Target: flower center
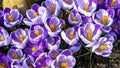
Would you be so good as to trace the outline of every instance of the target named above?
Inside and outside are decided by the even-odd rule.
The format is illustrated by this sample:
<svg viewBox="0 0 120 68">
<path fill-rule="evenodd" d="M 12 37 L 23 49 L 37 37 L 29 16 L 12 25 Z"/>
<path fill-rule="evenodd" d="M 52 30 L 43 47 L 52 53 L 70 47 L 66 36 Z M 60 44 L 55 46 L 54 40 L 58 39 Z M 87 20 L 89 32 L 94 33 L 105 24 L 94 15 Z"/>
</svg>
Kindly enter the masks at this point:
<svg viewBox="0 0 120 68">
<path fill-rule="evenodd" d="M 68 37 L 71 41 L 73 39 L 74 35 L 74 31 L 72 31 L 71 33 L 70 31 L 70 36 Z"/>
<path fill-rule="evenodd" d="M 106 16 L 102 16 L 102 24 L 105 25 L 106 25 L 106 23 L 108 19 L 108 15 L 104 15 Z"/>
<path fill-rule="evenodd" d="M 19 37 L 20 42 L 22 43 L 24 40 L 24 35 L 22 34 L 20 34 Z"/>
<path fill-rule="evenodd" d="M 88 4 L 88 2 L 84 2 L 84 8 L 82 8 L 86 11 L 88 11 L 89 2 Z"/>
<path fill-rule="evenodd" d="M 38 12 L 34 12 L 34 16 L 38 16 Z"/>
<path fill-rule="evenodd" d="M 65 0 L 65 3 L 68 4 L 69 0 Z"/>
<path fill-rule="evenodd" d="M 6 67 L 5 63 L 0 63 L 0 68 L 6 68 Z"/>
<path fill-rule="evenodd" d="M 56 52 L 53 57 L 55 60 L 57 58 L 58 54 Z"/>
<path fill-rule="evenodd" d="M 73 21 L 77 21 L 77 20 L 76 16 L 73 16 L 72 19 Z"/>
<path fill-rule="evenodd" d="M 53 46 L 54 46 L 54 42 L 49 43 Z"/>
<path fill-rule="evenodd" d="M 98 0 L 98 4 L 101 4 L 101 0 Z"/>
<path fill-rule="evenodd" d="M 29 68 L 35 68 L 31 65 L 29 65 Z"/>
<path fill-rule="evenodd" d="M 4 35 L 3 37 L 2 35 L 0 38 L 1 41 L 4 41 L 5 39 Z"/>
<path fill-rule="evenodd" d="M 118 26 L 117 25 L 113 25 L 114 30 L 115 29 L 118 29 Z"/>
<path fill-rule="evenodd" d="M 68 63 L 66 62 L 62 62 L 60 65 L 60 67 L 68 68 Z"/>
<path fill-rule="evenodd" d="M 115 2 L 116 2 L 116 0 L 112 0 L 111 4 L 110 2 L 110 7 L 113 7 Z"/>
<path fill-rule="evenodd" d="M 55 30 L 55 25 L 54 24 L 50 24 L 49 26 L 52 32 L 56 31 Z"/>
<path fill-rule="evenodd" d="M 8 15 L 8 20 L 9 18 L 10 22 L 13 22 L 14 20 L 12 16 L 13 15 Z"/>
<path fill-rule="evenodd" d="M 49 7 L 53 14 L 54 12 L 55 14 L 55 9 L 54 5 L 51 4 Z"/>
<path fill-rule="evenodd" d="M 36 47 L 32 47 L 32 52 L 34 52 L 37 48 Z"/>
<path fill-rule="evenodd" d="M 35 35 L 39 36 L 40 34 L 40 32 L 37 28 L 34 32 Z"/>
<path fill-rule="evenodd" d="M 101 50 L 109 48 L 108 47 L 108 45 L 104 44 L 106 45 L 101 45 L 96 49 Z"/>
<path fill-rule="evenodd" d="M 16 54 L 12 53 L 11 56 L 15 59 L 19 59 L 19 58 Z"/>
<path fill-rule="evenodd" d="M 92 31 L 89 27 L 89 29 L 87 29 L 87 39 L 90 41 L 92 41 Z"/>
<path fill-rule="evenodd" d="M 42 68 L 50 68 L 47 66 L 42 66 Z"/>
</svg>

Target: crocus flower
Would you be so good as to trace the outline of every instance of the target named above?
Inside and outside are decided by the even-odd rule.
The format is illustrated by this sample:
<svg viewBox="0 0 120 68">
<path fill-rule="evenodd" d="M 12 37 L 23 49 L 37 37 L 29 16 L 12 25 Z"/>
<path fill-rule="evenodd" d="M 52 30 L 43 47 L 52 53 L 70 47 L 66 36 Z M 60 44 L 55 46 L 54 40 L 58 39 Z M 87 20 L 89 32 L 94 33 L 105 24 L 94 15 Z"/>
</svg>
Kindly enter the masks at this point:
<svg viewBox="0 0 120 68">
<path fill-rule="evenodd" d="M 84 26 L 79 28 L 78 31 L 79 36 L 84 43 L 87 44 L 88 44 L 97 40 L 98 38 L 99 40 L 99 36 L 100 37 L 102 32 L 102 28 L 101 25 L 98 24 L 88 23 Z"/>
<path fill-rule="evenodd" d="M 10 60 L 11 61 L 15 60 L 19 62 L 19 63 L 23 62 L 23 61 L 25 58 L 25 53 L 24 55 L 21 49 L 14 48 L 16 47 L 11 47 L 11 50 L 10 48 L 7 54 L 7 56 Z"/>
<path fill-rule="evenodd" d="M 93 1 L 89 0 L 74 0 L 75 4 L 75 9 L 79 9 L 77 10 L 82 14 L 86 16 L 91 16 L 96 9 L 96 7 L 97 7 L 95 2 L 92 0 Z"/>
<path fill-rule="evenodd" d="M 51 64 L 53 60 L 46 54 L 48 53 L 41 53 L 43 54 L 39 55 L 39 57 L 35 60 L 36 68 L 52 68 L 51 65 Z"/>
<path fill-rule="evenodd" d="M 22 67 L 25 68 L 35 68 L 34 58 L 33 57 L 29 55 L 23 62 Z"/>
<path fill-rule="evenodd" d="M 112 31 L 111 30 L 111 27 L 109 26 L 111 26 L 113 22 L 113 18 L 112 20 L 111 16 L 108 16 L 112 14 L 109 14 L 106 10 L 102 9 L 99 9 L 98 11 L 94 13 L 92 17 L 94 22 L 97 24 L 101 24 L 103 27 L 103 31 L 108 32 Z"/>
<path fill-rule="evenodd" d="M 26 44 L 28 40 L 28 37 L 26 33 L 26 29 L 24 32 L 24 30 L 20 28 L 15 31 L 11 32 L 11 35 L 10 35 L 12 39 L 12 44 L 16 46 L 18 48 L 22 49 L 26 47 Z"/>
<path fill-rule="evenodd" d="M 49 35 L 52 36 L 56 36 L 61 32 L 61 28 L 60 28 L 63 23 L 63 20 L 59 19 L 56 17 L 50 17 L 52 18 L 48 18 L 45 24 L 44 24 L 46 29 L 47 29 Z"/>
<path fill-rule="evenodd" d="M 31 26 L 30 30 L 27 30 L 27 33 L 29 37 L 29 41 L 34 43 L 38 43 L 40 39 L 44 39 L 46 37 L 47 33 L 45 29 L 41 26 L 39 25 L 34 25 L 36 26 Z"/>
<path fill-rule="evenodd" d="M 68 18 L 69 23 L 73 25 L 78 25 L 79 24 L 80 25 L 82 21 L 81 18 L 81 16 L 77 10 L 74 9 L 72 10 L 71 11 Z"/>
<path fill-rule="evenodd" d="M 117 19 L 114 19 L 112 26 L 112 30 L 118 35 L 120 35 L 120 20 L 116 18 Z"/>
<path fill-rule="evenodd" d="M 86 47 L 92 47 L 92 52 L 94 52 L 98 55 L 102 55 L 100 56 L 106 57 L 110 56 L 110 55 L 112 51 L 111 51 L 113 47 L 113 46 L 112 42 L 108 40 L 109 39 L 105 37 L 101 37 L 98 41 L 98 42 L 95 43 L 91 45 L 91 44 Z"/>
<path fill-rule="evenodd" d="M 60 42 L 60 37 L 58 36 L 54 37 L 49 37 L 45 39 L 46 44 L 48 49 L 51 50 L 55 50 L 59 48 L 60 44 L 61 40 Z"/>
<path fill-rule="evenodd" d="M 75 65 L 76 61 L 74 57 L 72 56 L 66 56 L 63 54 L 59 54 L 57 58 L 55 58 L 57 59 L 52 62 L 52 68 L 73 68 Z"/>
<path fill-rule="evenodd" d="M 58 0 L 59 5 L 61 5 L 61 8 L 65 10 L 68 9 L 72 9 L 73 7 L 73 0 Z"/>
<path fill-rule="evenodd" d="M 63 31 L 61 32 L 61 36 L 62 38 L 67 44 L 72 45 L 76 44 L 78 42 L 79 38 L 78 34 L 74 27 L 70 27 L 65 31 L 67 32 Z"/>
<path fill-rule="evenodd" d="M 22 66 L 20 62 L 16 60 L 12 60 L 14 61 L 11 61 L 11 68 L 22 68 Z"/>
<path fill-rule="evenodd" d="M 8 33 L 4 28 L 0 27 L 0 47 L 3 46 L 7 46 L 9 43 L 10 45 L 11 39 Z"/>
<path fill-rule="evenodd" d="M 42 40 L 41 40 L 37 43 L 28 42 L 28 44 L 26 45 L 28 45 L 24 50 L 25 53 L 29 55 L 32 55 L 33 57 L 37 57 L 42 53 L 43 53 L 46 48 L 45 42 Z"/>
<path fill-rule="evenodd" d="M 57 1 L 52 2 L 54 1 L 50 0 L 52 1 L 48 0 L 45 0 L 47 1 L 42 2 L 42 6 L 46 7 L 47 11 L 50 17 L 51 16 L 58 16 L 58 15 L 60 12 L 60 7 L 58 3 L 57 2 Z"/>
<path fill-rule="evenodd" d="M 10 68 L 10 62 L 9 58 L 5 55 L 1 53 L 0 54 L 0 68 Z"/>
<path fill-rule="evenodd" d="M 4 11 L 4 26 L 8 28 L 10 28 L 21 23 L 23 18 L 22 14 L 20 13 L 19 12 L 17 9 L 13 9 L 5 8 Z"/>
<path fill-rule="evenodd" d="M 25 19 L 23 20 L 26 25 L 30 26 L 38 24 L 42 24 L 43 21 L 44 23 L 47 16 L 47 12 L 45 7 L 42 7 L 37 4 L 33 4 L 31 8 L 32 9 L 27 10 L 26 12 L 27 18 L 23 18 Z"/>
</svg>

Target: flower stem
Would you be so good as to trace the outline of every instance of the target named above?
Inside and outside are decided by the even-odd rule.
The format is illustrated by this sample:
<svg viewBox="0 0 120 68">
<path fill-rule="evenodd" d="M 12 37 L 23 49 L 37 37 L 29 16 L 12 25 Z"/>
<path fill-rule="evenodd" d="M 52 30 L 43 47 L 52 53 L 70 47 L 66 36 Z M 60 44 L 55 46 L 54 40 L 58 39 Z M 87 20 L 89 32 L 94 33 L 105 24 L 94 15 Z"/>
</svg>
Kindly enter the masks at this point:
<svg viewBox="0 0 120 68">
<path fill-rule="evenodd" d="M 92 52 L 90 52 L 90 68 L 92 68 Z"/>
<path fill-rule="evenodd" d="M 77 58 L 85 56 L 91 53 L 92 52 L 88 52 L 86 53 L 81 55 L 75 56 Z"/>
</svg>

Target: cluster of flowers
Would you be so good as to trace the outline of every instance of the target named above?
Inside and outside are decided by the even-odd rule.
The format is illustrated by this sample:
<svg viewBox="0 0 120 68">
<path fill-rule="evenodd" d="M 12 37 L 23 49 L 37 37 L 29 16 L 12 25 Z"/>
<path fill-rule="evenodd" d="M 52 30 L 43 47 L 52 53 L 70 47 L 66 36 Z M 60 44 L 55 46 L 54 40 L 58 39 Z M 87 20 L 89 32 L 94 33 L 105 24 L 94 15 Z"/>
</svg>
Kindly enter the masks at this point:
<svg viewBox="0 0 120 68">
<path fill-rule="evenodd" d="M 115 41 L 115 37 L 116 35 L 120 35 L 120 21 L 119 17 L 120 13 L 119 5 L 119 0 L 68 0 L 47 0 L 43 2 L 42 2 L 41 6 L 37 4 L 33 4 L 31 8 L 26 11 L 26 14 L 27 18 L 23 18 L 23 16 L 17 9 L 13 9 L 7 8 L 0 10 L 0 25 L 1 23 L 0 32 L 0 47 L 11 45 L 12 45 L 7 54 L 7 57 L 4 53 L 0 53 L 0 68 L 11 68 L 9 67 L 16 68 L 66 68 L 72 68 L 75 66 L 76 62 L 75 58 L 73 57 L 73 53 L 74 53 L 80 50 L 81 46 L 80 40 L 81 41 L 86 45 L 84 46 L 91 48 L 94 53 L 101 56 L 106 57 L 110 56 L 112 48 L 113 48 L 113 42 Z M 16 30 L 11 32 L 9 36 L 9 34 L 5 28 L 11 28 L 22 23 L 22 21 L 27 25 L 25 26 L 29 26 L 31 28 L 26 28 L 24 29 L 20 28 Z M 60 15 L 61 11 L 65 11 L 63 10 L 70 10 L 70 12 L 68 18 L 68 22 L 63 19 L 59 19 L 58 16 Z M 60 49 L 60 46 L 64 46 L 65 45 L 61 45 L 61 40 L 64 40 L 66 44 L 67 44 L 69 48 L 64 49 Z M 71 26 L 66 28 L 67 25 L 71 25 Z"/>
</svg>

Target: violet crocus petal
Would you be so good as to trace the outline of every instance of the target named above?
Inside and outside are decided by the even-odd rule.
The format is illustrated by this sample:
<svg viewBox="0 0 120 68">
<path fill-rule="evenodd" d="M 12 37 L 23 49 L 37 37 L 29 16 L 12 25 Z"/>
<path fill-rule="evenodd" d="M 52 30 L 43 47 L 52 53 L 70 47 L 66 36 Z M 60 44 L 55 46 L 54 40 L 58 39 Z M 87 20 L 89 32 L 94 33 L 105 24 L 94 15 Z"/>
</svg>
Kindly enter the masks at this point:
<svg viewBox="0 0 120 68">
<path fill-rule="evenodd" d="M 26 18 L 24 18 L 23 21 L 27 26 L 32 26 L 33 24 L 33 23 L 30 19 Z"/>
<path fill-rule="evenodd" d="M 84 14 L 86 16 L 91 16 L 96 9 L 97 6 L 95 2 L 94 1 L 86 0 L 75 0 L 75 6 L 81 14 Z M 88 11 L 86 11 L 83 9 L 85 5 L 83 4 L 86 2 L 87 2 L 89 6 L 88 7 Z"/>
<path fill-rule="evenodd" d="M 19 18 L 19 11 L 16 9 L 14 9 L 10 11 L 10 13 L 15 21 L 16 20 Z"/>
<path fill-rule="evenodd" d="M 34 3 L 31 8 L 32 9 L 37 12 L 38 12 L 38 10 L 40 6 L 36 3 Z"/>
<path fill-rule="evenodd" d="M 115 10 L 113 9 L 109 9 L 107 10 L 108 12 L 110 17 L 113 18 L 114 18 L 115 14 Z"/>
<path fill-rule="evenodd" d="M 60 53 L 66 55 L 64 56 L 68 56 L 72 55 L 72 51 L 70 49 L 66 49 L 64 50 Z"/>
<path fill-rule="evenodd" d="M 70 47 L 70 50 L 74 53 L 79 51 L 81 47 L 81 44 L 79 43 L 75 44 L 74 46 Z"/>
<path fill-rule="evenodd" d="M 22 68 L 22 67 L 19 61 L 15 60 L 14 59 L 11 63 L 11 68 Z"/>
<path fill-rule="evenodd" d="M 34 13 L 35 11 L 32 9 L 30 9 L 26 11 L 26 14 L 29 19 L 31 19 L 35 18 Z"/>
</svg>

